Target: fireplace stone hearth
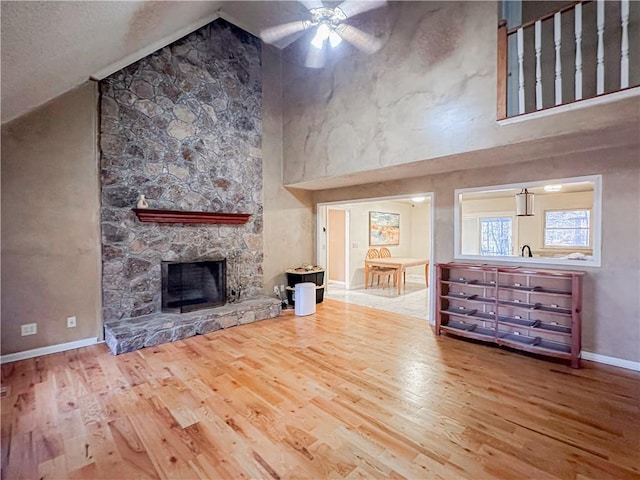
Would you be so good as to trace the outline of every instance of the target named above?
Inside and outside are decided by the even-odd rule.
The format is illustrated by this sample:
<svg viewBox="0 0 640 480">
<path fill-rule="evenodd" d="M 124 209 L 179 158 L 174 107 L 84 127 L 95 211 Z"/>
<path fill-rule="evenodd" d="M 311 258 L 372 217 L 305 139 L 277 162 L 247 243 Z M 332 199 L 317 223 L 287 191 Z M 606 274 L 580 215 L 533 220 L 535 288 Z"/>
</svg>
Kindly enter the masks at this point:
<svg viewBox="0 0 640 480">
<path fill-rule="evenodd" d="M 133 318 L 116 320 L 104 324 L 105 342 L 113 354 L 118 354 L 130 352 L 143 348 L 184 339 L 196 335 L 209 333 L 239 325 L 249 324 L 261 320 L 278 317 L 281 312 L 281 305 L 278 299 L 267 297 L 259 297 L 219 307 L 180 314 L 160 313 Z"/>
</svg>

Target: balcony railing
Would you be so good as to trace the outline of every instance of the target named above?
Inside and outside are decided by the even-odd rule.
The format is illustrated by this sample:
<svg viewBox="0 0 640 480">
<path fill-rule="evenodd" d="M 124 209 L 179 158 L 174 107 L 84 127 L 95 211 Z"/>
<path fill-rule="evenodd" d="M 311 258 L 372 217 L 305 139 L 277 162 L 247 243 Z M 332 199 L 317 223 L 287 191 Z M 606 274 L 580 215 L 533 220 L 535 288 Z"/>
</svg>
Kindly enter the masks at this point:
<svg viewBox="0 0 640 480">
<path fill-rule="evenodd" d="M 505 20 L 501 21 L 498 28 L 498 91 L 497 116 L 498 120 L 552 108 L 632 88 L 640 84 L 640 75 L 638 61 L 640 54 L 635 46 L 630 57 L 629 38 L 638 39 L 638 12 L 634 11 L 630 22 L 630 0 L 598 0 L 574 2 L 539 18 L 509 29 Z M 640 5 L 634 2 L 633 9 Z"/>
</svg>

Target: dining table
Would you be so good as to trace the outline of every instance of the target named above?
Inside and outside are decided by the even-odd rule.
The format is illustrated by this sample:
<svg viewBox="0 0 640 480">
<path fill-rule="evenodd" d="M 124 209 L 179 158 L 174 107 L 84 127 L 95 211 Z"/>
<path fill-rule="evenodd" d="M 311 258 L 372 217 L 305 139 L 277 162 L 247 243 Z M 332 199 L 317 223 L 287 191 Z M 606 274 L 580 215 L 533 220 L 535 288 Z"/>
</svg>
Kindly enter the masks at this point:
<svg viewBox="0 0 640 480">
<path fill-rule="evenodd" d="M 402 257 L 385 257 L 383 258 L 379 258 L 365 259 L 365 290 L 368 286 L 368 280 L 371 267 L 377 267 L 390 268 L 394 269 L 394 280 L 397 287 L 397 292 L 399 296 L 401 293 L 401 284 L 400 279 L 402 275 L 404 285 L 406 286 L 406 269 L 410 267 L 425 265 L 425 279 L 427 287 L 428 287 L 429 260 L 424 258 Z"/>
</svg>

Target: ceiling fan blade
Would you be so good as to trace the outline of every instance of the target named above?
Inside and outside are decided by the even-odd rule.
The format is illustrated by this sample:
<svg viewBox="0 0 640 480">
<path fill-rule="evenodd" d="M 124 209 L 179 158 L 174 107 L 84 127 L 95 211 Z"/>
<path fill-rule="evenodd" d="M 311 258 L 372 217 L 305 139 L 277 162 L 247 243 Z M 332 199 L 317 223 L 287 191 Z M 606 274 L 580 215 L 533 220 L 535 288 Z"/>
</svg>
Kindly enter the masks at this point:
<svg viewBox="0 0 640 480">
<path fill-rule="evenodd" d="M 261 39 L 266 43 L 272 44 L 292 34 L 303 31 L 312 26 L 312 22 L 308 21 L 296 21 L 279 25 L 262 30 L 260 34 Z"/>
<path fill-rule="evenodd" d="M 376 37 L 348 24 L 341 24 L 335 31 L 345 40 L 360 50 L 368 54 L 372 54 L 379 50 L 382 46 L 382 42 Z"/>
<path fill-rule="evenodd" d="M 316 8 L 320 8 L 324 7 L 322 0 L 297 0 L 301 3 L 309 10 L 315 9 Z"/>
<path fill-rule="evenodd" d="M 375 9 L 382 7 L 386 5 L 386 0 L 346 0 L 337 7 L 336 8 L 342 11 L 346 18 L 349 18 L 367 11 Z"/>
<path fill-rule="evenodd" d="M 304 31 L 300 31 L 295 33 L 276 42 L 272 44 L 280 49 L 284 49 L 304 35 Z"/>
<path fill-rule="evenodd" d="M 311 45 L 310 44 L 305 61 L 305 66 L 309 68 L 322 68 L 325 63 L 325 59 L 326 45 L 323 45 L 322 48 L 317 48 Z"/>
</svg>

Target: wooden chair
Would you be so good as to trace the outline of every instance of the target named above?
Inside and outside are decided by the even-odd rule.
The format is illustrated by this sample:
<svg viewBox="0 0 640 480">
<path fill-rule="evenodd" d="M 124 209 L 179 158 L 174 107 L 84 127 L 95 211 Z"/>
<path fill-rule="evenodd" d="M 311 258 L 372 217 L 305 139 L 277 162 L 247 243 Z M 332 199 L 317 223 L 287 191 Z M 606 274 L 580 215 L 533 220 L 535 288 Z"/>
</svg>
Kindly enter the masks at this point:
<svg viewBox="0 0 640 480">
<path fill-rule="evenodd" d="M 389 284 L 390 282 L 390 277 L 392 277 L 394 281 L 394 286 L 396 285 L 395 280 L 395 269 L 375 266 L 369 267 L 369 272 L 371 275 L 371 283 L 370 285 L 372 288 L 373 284 L 374 277 L 378 277 L 377 285 L 379 286 L 381 277 L 386 277 L 386 283 Z M 370 248 L 367 252 L 366 259 L 372 259 L 381 258 L 381 254 L 378 250 L 374 248 Z M 386 250 L 390 254 L 385 256 L 391 256 L 389 250 L 385 248 L 382 249 Z M 365 286 L 369 281 L 368 277 L 365 281 Z M 383 280 L 383 285 L 385 283 Z"/>
<path fill-rule="evenodd" d="M 366 255 L 366 259 L 375 259 L 380 257 L 379 251 L 375 248 L 369 248 Z M 373 267 L 369 267 L 369 272 L 371 275 L 372 280 L 371 281 L 373 284 L 373 270 L 377 269 L 379 267 L 371 266 Z M 369 282 L 369 278 L 365 278 L 365 287 L 367 286 Z"/>
<path fill-rule="evenodd" d="M 366 257 L 368 259 L 373 259 L 380 258 L 380 254 L 378 250 L 375 248 L 369 248 L 367 252 Z"/>
<path fill-rule="evenodd" d="M 379 251 L 380 255 L 380 258 L 390 258 L 392 255 L 389 249 L 385 247 L 381 247 Z M 396 281 L 399 281 L 399 279 L 396 279 L 397 270 L 393 269 L 393 273 L 394 277 L 393 278 L 394 282 L 394 286 L 396 285 Z M 406 271 L 405 273 L 405 286 L 406 284 Z"/>
<path fill-rule="evenodd" d="M 392 256 L 390 251 L 387 247 L 382 247 L 379 252 L 380 254 L 380 258 L 388 258 Z M 404 285 L 406 288 L 406 271 L 403 272 L 404 277 L 403 278 Z M 399 281 L 400 279 L 396 280 Z M 395 282 L 395 277 L 394 280 Z"/>
</svg>

